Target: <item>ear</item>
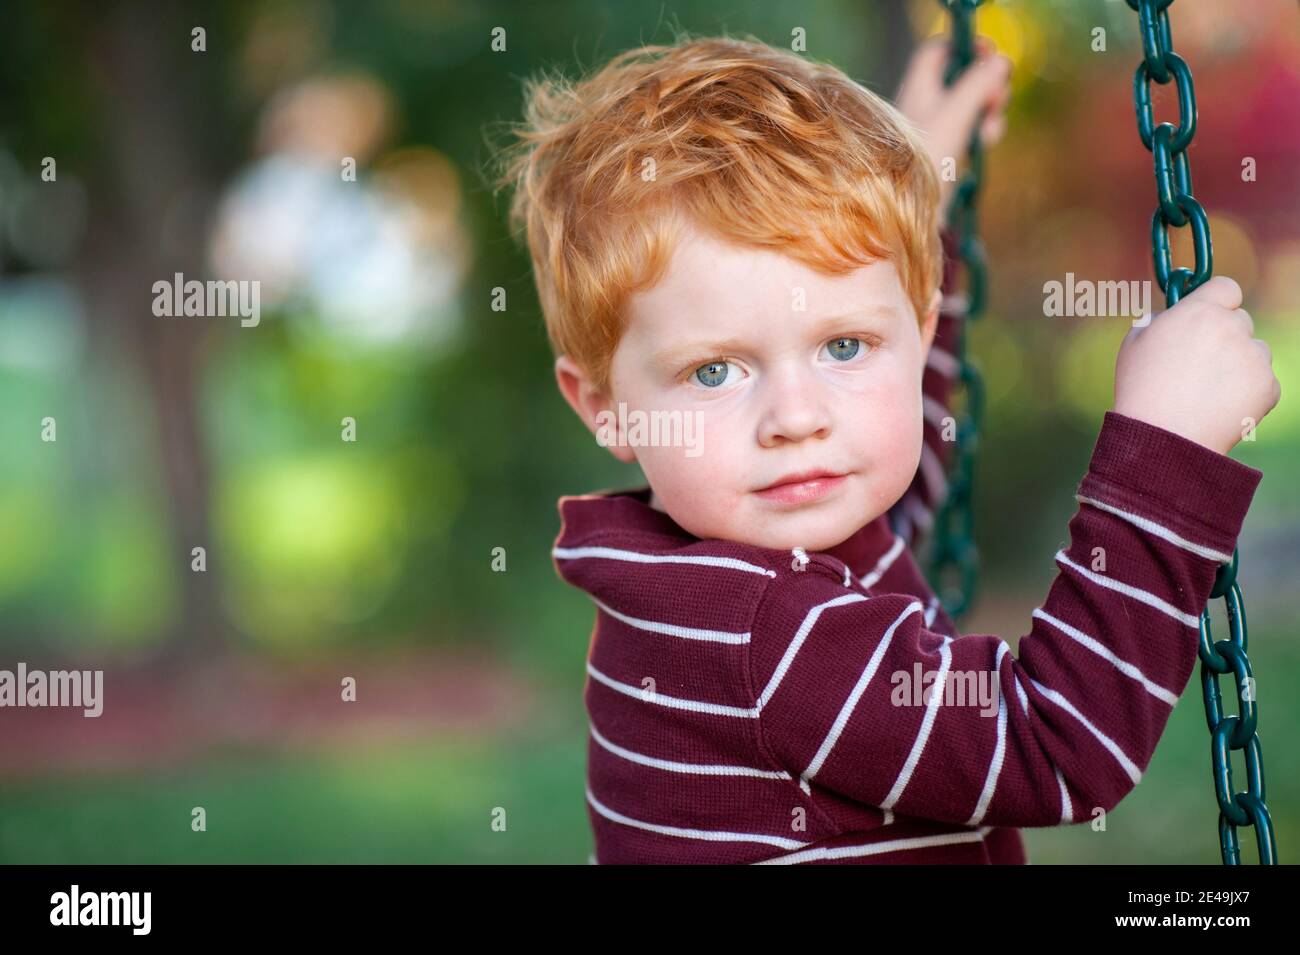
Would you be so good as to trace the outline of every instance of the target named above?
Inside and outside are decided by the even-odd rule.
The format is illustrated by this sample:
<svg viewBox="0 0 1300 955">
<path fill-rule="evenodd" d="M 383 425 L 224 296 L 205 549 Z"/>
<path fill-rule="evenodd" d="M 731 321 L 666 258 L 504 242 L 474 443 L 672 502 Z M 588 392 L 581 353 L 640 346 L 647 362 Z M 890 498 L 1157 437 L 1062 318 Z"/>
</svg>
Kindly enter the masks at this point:
<svg viewBox="0 0 1300 955">
<path fill-rule="evenodd" d="M 567 355 L 561 355 L 556 359 L 555 372 L 558 386 L 561 393 L 578 416 L 593 434 L 618 460 L 628 463 L 635 461 L 634 452 L 619 431 L 618 415 L 611 407 L 612 402 L 607 394 L 595 387 L 586 371 Z"/>
<path fill-rule="evenodd" d="M 920 327 L 922 348 L 923 355 L 927 356 L 937 331 L 937 324 L 942 295 L 941 291 L 936 289 L 933 295 L 926 315 Z"/>
</svg>

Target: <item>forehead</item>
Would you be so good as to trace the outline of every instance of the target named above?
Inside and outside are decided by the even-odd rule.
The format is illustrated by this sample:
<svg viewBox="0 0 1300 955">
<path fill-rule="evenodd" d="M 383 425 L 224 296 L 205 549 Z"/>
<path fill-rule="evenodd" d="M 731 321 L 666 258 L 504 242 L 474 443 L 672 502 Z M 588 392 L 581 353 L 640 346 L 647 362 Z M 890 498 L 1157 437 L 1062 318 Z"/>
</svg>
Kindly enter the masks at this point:
<svg viewBox="0 0 1300 955">
<path fill-rule="evenodd" d="M 887 260 L 878 260 L 848 272 L 833 275 L 821 271 L 781 251 L 741 245 L 686 224 L 683 228 L 665 272 L 654 286 L 631 295 L 627 303 L 628 335 L 643 326 L 688 328 L 694 330 L 731 321 L 750 325 L 763 318 L 815 317 L 853 312 L 866 306 L 893 306 L 905 314 L 908 304 L 895 264 Z"/>
</svg>

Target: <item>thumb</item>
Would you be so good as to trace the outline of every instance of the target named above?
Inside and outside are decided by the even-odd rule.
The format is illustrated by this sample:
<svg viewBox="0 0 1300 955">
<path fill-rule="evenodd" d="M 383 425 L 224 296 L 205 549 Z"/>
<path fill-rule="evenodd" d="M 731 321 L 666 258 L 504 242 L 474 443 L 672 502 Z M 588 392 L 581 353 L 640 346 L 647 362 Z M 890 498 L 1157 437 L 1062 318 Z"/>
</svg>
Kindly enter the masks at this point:
<svg viewBox="0 0 1300 955">
<path fill-rule="evenodd" d="M 1193 299 L 1218 305 L 1226 309 L 1232 310 L 1240 307 L 1243 300 L 1243 292 L 1239 284 L 1228 276 L 1220 275 L 1211 278 L 1184 298 L 1184 301 Z"/>
</svg>

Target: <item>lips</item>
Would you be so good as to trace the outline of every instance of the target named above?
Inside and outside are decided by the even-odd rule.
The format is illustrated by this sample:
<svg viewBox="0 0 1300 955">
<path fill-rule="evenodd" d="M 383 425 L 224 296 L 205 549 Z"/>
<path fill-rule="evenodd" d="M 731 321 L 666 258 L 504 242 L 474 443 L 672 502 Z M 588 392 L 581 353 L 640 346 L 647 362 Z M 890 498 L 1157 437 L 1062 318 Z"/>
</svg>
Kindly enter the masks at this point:
<svg viewBox="0 0 1300 955">
<path fill-rule="evenodd" d="M 843 483 L 848 475 L 822 469 L 809 471 L 793 473 L 780 478 L 774 483 L 755 492 L 759 497 L 775 503 L 787 505 L 798 505 L 812 502 L 828 494 Z"/>
<path fill-rule="evenodd" d="M 820 469 L 807 471 L 792 473 L 778 479 L 773 483 L 757 490 L 761 492 L 775 489 L 782 486 L 798 484 L 823 478 L 843 477 L 843 473 Z"/>
</svg>

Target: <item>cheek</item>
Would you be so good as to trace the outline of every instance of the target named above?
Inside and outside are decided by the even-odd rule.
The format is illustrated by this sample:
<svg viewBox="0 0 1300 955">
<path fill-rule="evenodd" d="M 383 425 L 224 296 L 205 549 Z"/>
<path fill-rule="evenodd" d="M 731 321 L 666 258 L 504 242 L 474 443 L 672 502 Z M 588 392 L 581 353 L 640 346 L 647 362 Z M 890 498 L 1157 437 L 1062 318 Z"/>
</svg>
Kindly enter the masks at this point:
<svg viewBox="0 0 1300 955">
<path fill-rule="evenodd" d="M 877 375 L 854 397 L 853 405 L 861 410 L 851 423 L 851 430 L 868 440 L 876 452 L 894 454 L 907 452 L 912 445 L 919 449 L 921 438 L 922 414 L 922 398 L 919 376 L 901 362 Z"/>
<path fill-rule="evenodd" d="M 681 526 L 699 537 L 729 536 L 727 521 L 739 504 L 733 497 L 743 494 L 754 475 L 747 472 L 746 466 L 751 460 L 742 442 L 747 432 L 726 416 L 708 409 L 701 409 L 697 422 L 689 432 L 695 440 L 684 447 L 646 447 L 638 449 L 638 462 L 661 504 Z"/>
<path fill-rule="evenodd" d="M 722 428 L 710 432 L 706 415 L 701 424 L 683 431 L 685 439 L 682 446 L 665 447 L 649 446 L 638 449 L 638 463 L 662 500 L 673 498 L 689 508 L 693 502 L 716 500 L 718 492 L 728 489 L 736 482 L 736 476 L 728 466 L 728 462 L 737 461 L 737 457 L 721 444 L 727 434 Z"/>
<path fill-rule="evenodd" d="M 681 422 L 679 434 L 675 436 L 676 446 L 647 446 L 638 450 L 638 459 L 648 478 L 697 486 L 725 479 L 732 468 L 744 467 L 745 437 L 752 437 L 752 423 L 746 419 L 743 406 L 730 402 L 709 403 L 693 402 L 671 392 L 646 392 L 638 396 L 638 407 L 656 409 L 674 415 Z M 728 486 L 725 481 L 713 489 L 720 490 Z"/>
<path fill-rule="evenodd" d="M 914 397 L 909 393 L 907 399 L 900 399 L 898 409 L 892 418 L 890 439 L 894 452 L 891 456 L 894 483 L 900 496 L 908 487 L 919 465 L 924 441 L 924 426 L 922 405 L 919 394 Z"/>
<path fill-rule="evenodd" d="M 918 466 L 923 442 L 923 416 L 919 382 L 899 369 L 899 374 L 878 377 L 867 395 L 863 394 L 863 406 L 866 410 L 851 421 L 851 429 L 869 474 L 874 476 L 874 491 L 882 497 L 880 503 L 891 503 L 906 490 Z"/>
</svg>

